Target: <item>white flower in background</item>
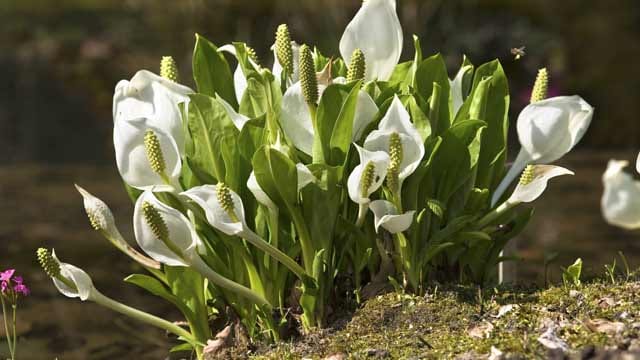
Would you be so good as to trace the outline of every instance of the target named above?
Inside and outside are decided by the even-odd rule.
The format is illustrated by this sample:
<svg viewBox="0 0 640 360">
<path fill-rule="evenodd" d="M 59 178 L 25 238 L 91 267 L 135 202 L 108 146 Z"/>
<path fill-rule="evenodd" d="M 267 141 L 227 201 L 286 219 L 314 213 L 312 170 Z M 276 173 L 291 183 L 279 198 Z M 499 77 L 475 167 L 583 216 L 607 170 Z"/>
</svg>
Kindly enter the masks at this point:
<svg viewBox="0 0 640 360">
<path fill-rule="evenodd" d="M 347 26 L 340 41 L 340 52 L 346 64 L 350 63 L 351 56 L 356 49 L 361 49 L 367 61 L 365 77 L 365 81 L 376 80 L 387 81 L 391 75 L 400 58 L 403 44 L 403 32 L 396 11 L 396 0 L 365 0 L 355 16 Z"/>
<path fill-rule="evenodd" d="M 297 82 L 289 87 L 283 96 L 281 106 L 281 125 L 283 130 L 295 147 L 307 154 L 311 155 L 312 152 L 314 133 L 313 125 L 309 108 L 302 91 L 301 82 Z M 378 110 L 377 105 L 366 92 L 359 90 L 352 130 L 352 140 L 358 140 L 363 134 L 367 127 L 373 120 Z M 323 84 L 318 85 L 320 99 L 327 86 Z M 333 81 L 339 84 L 343 82 L 345 78 L 337 78 Z"/>
<path fill-rule="evenodd" d="M 521 149 L 513 165 L 492 196 L 492 205 L 496 204 L 509 185 L 528 164 L 547 164 L 559 159 L 567 153 L 579 142 L 589 126 L 592 118 L 594 109 L 579 96 L 560 96 L 532 103 L 527 106 L 520 114 L 517 121 L 517 127 L 518 137 L 521 145 Z"/>
<path fill-rule="evenodd" d="M 175 139 L 168 133 L 152 125 L 150 120 L 145 117 L 131 120 L 115 122 L 113 135 L 117 166 L 121 176 L 126 183 L 135 188 L 143 190 L 153 189 L 158 192 L 173 191 L 180 188 L 178 180 L 181 170 L 181 151 Z"/>
<path fill-rule="evenodd" d="M 150 257 L 164 264 L 171 266 L 190 266 L 196 261 L 201 261 L 197 252 L 204 246 L 190 221 L 179 211 L 160 202 L 152 192 L 148 190 L 140 195 L 136 202 L 134 210 L 134 232 L 137 243 Z"/>
<path fill-rule="evenodd" d="M 254 172 L 252 171 L 247 181 L 247 187 L 252 193 L 256 200 L 261 204 L 273 211 L 278 211 L 278 207 L 264 191 L 258 183 Z"/>
<path fill-rule="evenodd" d="M 388 153 L 390 157 L 387 179 L 392 181 L 392 191 L 399 193 L 403 181 L 416 170 L 424 155 L 425 151 L 422 138 L 413 124 L 411 123 L 409 114 L 397 96 L 395 96 L 387 112 L 381 120 L 377 130 L 372 131 L 365 140 L 364 144 L 364 148 L 370 151 L 383 151 Z"/>
<path fill-rule="evenodd" d="M 604 186 L 604 192 L 601 201 L 601 207 L 602 213 L 606 221 L 610 224 L 631 230 L 640 228 L 640 182 L 633 179 L 631 175 L 624 172 L 623 169 L 628 165 L 628 161 L 610 160 L 602 179 Z"/>
<path fill-rule="evenodd" d="M 357 145 L 355 145 L 360 157 L 360 164 L 355 167 L 349 176 L 347 184 L 349 196 L 353 202 L 360 204 L 368 204 L 370 201 L 369 196 L 381 186 L 385 178 L 390 159 L 387 153 L 383 151 L 369 151 Z"/>
<path fill-rule="evenodd" d="M 179 104 L 182 103 L 189 104 L 189 95 L 195 92 L 191 89 L 146 70 L 140 70 L 129 80 L 122 80 L 116 85 L 113 100 L 113 118 L 116 126 L 121 120 L 128 121 L 146 117 L 150 126 L 160 129 L 169 134 L 175 139 L 179 149 L 183 149 L 184 143 L 183 124 Z"/>
<path fill-rule="evenodd" d="M 389 232 L 393 234 L 402 232 L 408 229 L 412 223 L 415 211 L 409 211 L 399 215 L 397 208 L 390 202 L 385 200 L 375 200 L 370 203 L 370 207 L 374 215 L 374 223 L 376 232 L 378 232 L 380 225 Z"/>
<path fill-rule="evenodd" d="M 639 174 L 640 172 L 640 153 L 639 153 L 637 158 L 636 161 L 636 170 Z"/>
</svg>

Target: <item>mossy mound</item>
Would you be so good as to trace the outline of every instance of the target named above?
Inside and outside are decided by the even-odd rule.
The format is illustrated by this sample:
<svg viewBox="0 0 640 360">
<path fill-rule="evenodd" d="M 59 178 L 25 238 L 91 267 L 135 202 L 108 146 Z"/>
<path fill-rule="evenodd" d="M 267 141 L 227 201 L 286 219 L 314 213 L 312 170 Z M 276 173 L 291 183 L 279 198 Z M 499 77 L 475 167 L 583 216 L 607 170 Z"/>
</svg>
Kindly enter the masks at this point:
<svg viewBox="0 0 640 360">
<path fill-rule="evenodd" d="M 484 289 L 481 295 L 474 287 L 433 287 L 423 297 L 394 293 L 379 296 L 366 302 L 348 319 L 337 321 L 332 328 L 256 352 L 253 359 L 288 359 L 311 358 L 351 359 L 372 358 L 408 359 L 549 358 L 640 358 L 640 282 L 633 280 L 614 284 L 596 281 L 577 287 L 554 287 L 544 290 L 508 287 Z"/>
</svg>

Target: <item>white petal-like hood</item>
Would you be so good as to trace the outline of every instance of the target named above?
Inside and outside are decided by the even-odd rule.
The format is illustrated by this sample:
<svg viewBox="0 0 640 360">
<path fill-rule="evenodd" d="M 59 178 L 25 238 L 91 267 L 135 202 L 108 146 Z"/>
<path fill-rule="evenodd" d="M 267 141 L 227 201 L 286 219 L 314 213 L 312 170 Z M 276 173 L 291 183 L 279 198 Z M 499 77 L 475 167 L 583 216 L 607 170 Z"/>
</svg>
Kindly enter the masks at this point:
<svg viewBox="0 0 640 360">
<path fill-rule="evenodd" d="M 640 182 L 633 179 L 630 174 L 625 173 L 623 169 L 628 165 L 627 161 L 610 160 L 607 169 L 603 175 L 604 192 L 601 201 L 601 208 L 603 216 L 609 224 L 631 230 L 640 228 Z"/>
<path fill-rule="evenodd" d="M 160 202 L 151 191 L 147 190 L 140 195 L 136 202 L 134 210 L 134 230 L 136 241 L 143 251 L 155 260 L 170 266 L 189 266 L 185 260 L 194 258 L 198 254 L 198 250 L 203 246 L 199 237 L 194 227 L 188 219 L 179 211 Z M 157 238 L 145 218 L 142 208 L 144 202 L 149 202 L 158 212 L 164 221 L 168 229 L 169 235 L 169 239 L 184 255 L 187 259 L 184 259 L 169 248 L 162 240 Z"/>
<path fill-rule="evenodd" d="M 246 227 L 244 209 L 240 196 L 229 189 L 236 215 L 240 221 L 233 221 L 229 215 L 222 207 L 218 201 L 217 192 L 217 186 L 213 185 L 204 185 L 192 188 L 180 194 L 185 196 L 197 203 L 205 212 L 208 222 L 215 228 L 228 235 L 237 235 L 243 232 Z"/>
<path fill-rule="evenodd" d="M 357 145 L 355 145 L 360 157 L 360 164 L 355 167 L 349 177 L 347 182 L 349 195 L 351 200 L 359 204 L 365 204 L 370 202 L 369 196 L 379 188 L 384 181 L 389 163 L 389 157 L 387 153 L 383 151 L 369 151 Z M 364 169 L 370 161 L 374 164 L 374 173 L 373 182 L 366 191 L 366 197 L 363 197 L 362 181 L 361 181 Z"/>
<path fill-rule="evenodd" d="M 131 120 L 139 118 L 147 118 L 150 125 L 163 130 L 174 138 L 180 149 L 184 147 L 184 136 L 182 122 L 182 118 L 178 104 L 182 103 L 189 104 L 189 94 L 195 93 L 191 88 L 178 84 L 146 70 L 140 70 L 128 81 L 123 79 L 116 85 L 113 100 L 113 118 L 116 123 L 121 120 Z"/>
<path fill-rule="evenodd" d="M 519 183 L 516 187 L 513 193 L 509 199 L 510 202 L 514 203 L 531 202 L 537 199 L 546 189 L 548 182 L 551 178 L 563 175 L 574 175 L 573 172 L 563 167 L 551 165 L 532 165 L 532 180 L 525 185 Z"/>
<path fill-rule="evenodd" d="M 255 176 L 255 173 L 252 171 L 247 181 L 247 187 L 252 193 L 258 202 L 263 205 L 273 210 L 278 210 L 278 208 L 274 202 L 270 198 L 259 185 Z"/>
<path fill-rule="evenodd" d="M 382 151 L 389 152 L 389 146 L 390 138 L 393 133 L 398 133 L 400 137 L 403 149 L 403 158 L 400 166 L 399 179 L 401 182 L 414 172 L 423 158 L 425 151 L 423 141 L 415 126 L 411 123 L 409 114 L 397 96 L 395 96 L 387 112 L 378 125 L 378 129 L 371 132 L 364 141 L 364 148 L 370 151 Z"/>
<path fill-rule="evenodd" d="M 94 286 L 90 277 L 85 271 L 73 265 L 61 262 L 59 260 L 56 255 L 54 250 L 52 253 L 53 258 L 59 263 L 60 267 L 61 276 L 71 281 L 75 285 L 75 289 L 68 286 L 63 282 L 54 277 L 52 279 L 54 284 L 59 291 L 59 292 L 68 297 L 73 298 L 79 298 L 83 301 L 92 300 L 97 291 Z"/>
<path fill-rule="evenodd" d="M 389 232 L 393 234 L 402 232 L 408 229 L 412 223 L 415 211 L 410 211 L 403 214 L 399 214 L 395 206 L 391 202 L 384 200 L 375 200 L 368 205 L 374 214 L 374 223 L 376 232 L 378 232 L 380 225 Z"/>
<path fill-rule="evenodd" d="M 365 0 L 355 16 L 347 26 L 340 41 L 340 52 L 344 61 L 348 64 L 355 49 L 360 49 L 364 53 L 366 61 L 366 69 L 365 80 L 368 81 L 377 79 L 383 81 L 388 80 L 400 58 L 403 44 L 403 31 L 396 12 L 396 0 Z"/>
<path fill-rule="evenodd" d="M 520 114 L 517 121 L 517 130 L 519 139 L 523 149 L 534 163 L 546 164 L 557 160 L 572 149 L 580 140 L 590 125 L 594 109 L 579 96 L 560 96 L 529 104 Z"/>
<path fill-rule="evenodd" d="M 143 190 L 154 188 L 155 191 L 172 191 L 179 186 L 178 180 L 181 170 L 181 154 L 175 140 L 168 134 L 161 129 L 153 126 L 148 119 L 144 118 L 115 122 L 113 135 L 117 166 L 121 176 L 126 183 L 135 188 Z M 153 130 L 159 141 L 166 167 L 166 174 L 172 183 L 166 185 L 161 176 L 154 172 L 149 163 L 144 143 L 145 134 L 147 130 Z"/>
</svg>

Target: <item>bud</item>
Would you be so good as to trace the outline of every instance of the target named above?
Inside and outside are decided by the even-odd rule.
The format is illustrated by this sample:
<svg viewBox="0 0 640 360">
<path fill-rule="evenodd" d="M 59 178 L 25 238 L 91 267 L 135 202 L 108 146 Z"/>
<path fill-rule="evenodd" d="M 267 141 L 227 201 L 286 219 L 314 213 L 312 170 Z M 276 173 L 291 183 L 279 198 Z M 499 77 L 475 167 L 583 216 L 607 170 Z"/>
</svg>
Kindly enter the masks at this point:
<svg viewBox="0 0 640 360">
<path fill-rule="evenodd" d="M 76 185 L 75 186 L 78 192 L 82 195 L 84 207 L 92 227 L 98 231 L 104 231 L 110 234 L 118 231 L 115 226 L 115 220 L 111 211 L 106 203 L 91 194 L 80 186 Z"/>
<path fill-rule="evenodd" d="M 361 198 L 368 198 L 370 192 L 368 191 L 374 182 L 375 178 L 375 165 L 373 161 L 369 161 L 366 165 L 362 172 L 361 183 Z"/>
<path fill-rule="evenodd" d="M 534 177 L 534 166 L 532 165 L 527 165 L 522 174 L 519 181 L 519 185 L 524 186 L 529 184 L 533 181 Z"/>
<path fill-rule="evenodd" d="M 300 47 L 299 72 L 300 72 L 299 76 L 303 94 L 306 102 L 309 104 L 316 104 L 319 98 L 317 78 L 316 75 L 314 62 L 311 51 L 308 45 L 305 44 Z"/>
<path fill-rule="evenodd" d="M 540 101 L 546 99 L 548 94 L 548 73 L 546 68 L 541 68 L 538 72 L 532 91 L 530 102 L 532 103 Z"/>
<path fill-rule="evenodd" d="M 389 150 L 390 162 L 387 173 L 387 184 L 391 191 L 394 192 L 398 191 L 399 187 L 399 177 L 400 167 L 402 163 L 403 157 L 403 150 L 401 141 L 400 136 L 397 132 L 391 134 L 389 141 Z"/>
<path fill-rule="evenodd" d="M 276 33 L 275 46 L 276 44 L 276 56 L 278 61 L 288 76 L 292 75 L 294 70 L 293 59 L 293 50 L 291 44 L 291 39 L 288 27 L 285 23 L 278 26 Z"/>
<path fill-rule="evenodd" d="M 157 136 L 153 130 L 147 130 L 144 137 L 144 145 L 148 161 L 151 168 L 155 173 L 159 174 L 163 174 L 166 166 L 160 143 Z"/>
<path fill-rule="evenodd" d="M 57 260 L 53 258 L 52 254 L 50 253 L 48 249 L 44 248 L 39 248 L 36 252 L 38 261 L 45 272 L 49 277 L 56 278 L 60 276 L 61 272 L 60 265 Z"/>
<path fill-rule="evenodd" d="M 164 78 L 169 80 L 173 82 L 178 82 L 179 78 L 179 74 L 178 71 L 177 66 L 174 60 L 171 56 L 163 56 L 160 63 L 160 75 Z"/>
<path fill-rule="evenodd" d="M 164 242 L 168 242 L 169 236 L 169 231 L 167 226 L 164 220 L 156 208 L 149 202 L 145 201 L 142 205 L 142 209 L 143 215 L 145 220 L 149 226 L 152 232 L 156 237 L 158 239 Z"/>
<path fill-rule="evenodd" d="M 366 70 L 366 65 L 364 53 L 357 47 L 352 54 L 347 74 L 347 82 L 364 79 Z"/>
</svg>

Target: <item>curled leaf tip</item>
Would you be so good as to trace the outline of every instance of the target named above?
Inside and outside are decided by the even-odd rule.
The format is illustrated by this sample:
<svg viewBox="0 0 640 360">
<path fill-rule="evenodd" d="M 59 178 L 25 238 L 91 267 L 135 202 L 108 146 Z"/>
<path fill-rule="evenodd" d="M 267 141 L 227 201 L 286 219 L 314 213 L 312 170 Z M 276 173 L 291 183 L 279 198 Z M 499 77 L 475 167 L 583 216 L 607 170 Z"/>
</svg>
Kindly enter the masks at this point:
<svg viewBox="0 0 640 360">
<path fill-rule="evenodd" d="M 549 80 L 548 73 L 546 68 L 541 68 L 538 72 L 534 85 L 531 96 L 530 101 L 532 103 L 540 101 L 546 99 L 548 95 L 548 84 Z"/>
<path fill-rule="evenodd" d="M 160 75 L 164 78 L 174 82 L 178 82 L 179 76 L 177 66 L 175 60 L 170 56 L 162 56 L 160 64 Z"/>
<path fill-rule="evenodd" d="M 366 65 L 365 56 L 361 49 L 356 48 L 352 55 L 347 74 L 347 82 L 364 79 L 366 70 Z"/>
<path fill-rule="evenodd" d="M 160 240 L 166 242 L 169 236 L 169 231 L 167 226 L 164 220 L 158 210 L 149 202 L 145 201 L 142 205 L 142 210 L 144 218 L 146 222 L 149 226 L 153 234 Z"/>
<path fill-rule="evenodd" d="M 36 252 L 37 258 L 42 268 L 49 277 L 55 278 L 60 276 L 60 266 L 57 260 L 54 258 L 49 250 L 45 248 L 39 248 Z"/>
<path fill-rule="evenodd" d="M 305 44 L 300 47 L 299 72 L 299 76 L 303 95 L 307 104 L 316 104 L 319 98 L 317 77 L 316 76 L 314 62 L 311 50 L 308 45 Z"/>
<path fill-rule="evenodd" d="M 163 155 L 159 140 L 155 132 L 151 130 L 147 130 L 144 137 L 144 145 L 149 164 L 151 168 L 155 173 L 160 174 L 164 173 L 166 166 Z"/>
<path fill-rule="evenodd" d="M 276 33 L 276 53 L 277 59 L 286 73 L 292 75 L 294 70 L 293 57 L 293 49 L 292 49 L 290 33 L 287 24 L 282 24 L 278 26 Z"/>
</svg>

